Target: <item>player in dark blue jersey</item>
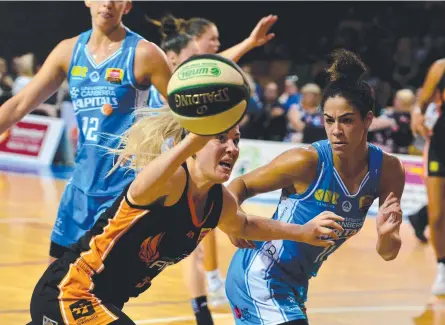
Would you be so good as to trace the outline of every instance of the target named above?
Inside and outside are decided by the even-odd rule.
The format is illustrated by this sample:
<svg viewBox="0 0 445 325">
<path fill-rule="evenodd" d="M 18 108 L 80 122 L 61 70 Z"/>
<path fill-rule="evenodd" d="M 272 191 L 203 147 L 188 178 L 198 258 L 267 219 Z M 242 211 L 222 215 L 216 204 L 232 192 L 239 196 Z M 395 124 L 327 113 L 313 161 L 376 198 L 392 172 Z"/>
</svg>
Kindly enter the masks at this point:
<svg viewBox="0 0 445 325">
<path fill-rule="evenodd" d="M 268 240 L 280 239 L 297 240 L 326 247 L 333 244 L 332 240 L 318 238 L 324 234 L 337 238 L 333 230 L 341 231 L 342 227 L 337 223 L 344 219 L 332 213 L 322 215 L 302 226 L 285 223 L 260 217 L 248 216 L 239 210 L 235 198 L 222 184 L 228 180 L 239 153 L 238 143 L 240 138 L 239 127 L 235 126 L 231 130 L 215 136 L 204 137 L 186 133 L 168 109 L 159 110 L 157 115 L 143 117 L 126 132 L 117 151 L 124 157 L 132 157 L 129 166 L 140 171 L 133 182 L 123 190 L 111 207 L 106 210 L 91 229 L 59 259 L 50 265 L 36 286 L 31 301 L 32 325 L 45 323 L 70 325 L 89 324 L 135 324 L 121 309 L 130 297 L 136 297 L 150 287 L 153 279 L 168 266 L 177 263 L 189 255 L 206 235 L 217 226 L 229 235 L 247 239 Z"/>
<path fill-rule="evenodd" d="M 396 258 L 401 246 L 399 230 L 402 219 L 400 204 L 405 178 L 403 166 L 397 157 L 385 153 L 367 142 L 367 132 L 372 121 L 375 101 L 371 87 L 360 78 L 365 71 L 364 64 L 351 52 L 342 49 L 334 54 L 334 61 L 329 70 L 331 81 L 324 90 L 321 106 L 324 114 L 325 128 L 329 139 L 313 143 L 309 147 L 292 149 L 284 153 L 268 164 L 234 180 L 228 187 L 240 205 L 246 198 L 268 191 L 282 189 L 281 198 L 273 218 L 291 224 L 305 224 L 320 214 L 334 212 L 344 218 L 342 231 L 336 231 L 338 238 L 334 239 L 335 245 L 325 248 L 284 240 L 276 240 L 264 242 L 254 242 L 255 249 L 241 249 L 236 252 L 231 262 L 227 277 L 226 290 L 237 324 L 286 324 L 303 325 L 308 323 L 305 307 L 309 279 L 316 275 L 323 262 L 348 239 L 360 231 L 369 208 L 375 199 L 379 198 L 380 208 L 376 221 L 378 234 L 377 251 L 386 261 Z M 237 245 L 252 244 L 233 239 Z"/>
<path fill-rule="evenodd" d="M 60 257 L 70 244 L 75 243 L 94 223 L 102 212 L 111 205 L 115 198 L 134 178 L 134 173 L 127 173 L 122 169 L 107 178 L 106 173 L 113 165 L 113 157 L 99 148 L 113 146 L 113 138 L 109 136 L 105 137 L 99 134 L 120 135 L 133 124 L 134 116 L 133 111 L 135 106 L 144 106 L 147 99 L 148 88 L 152 82 L 165 96 L 171 70 L 165 55 L 156 45 L 147 41 L 124 26 L 121 18 L 132 9 L 132 1 L 86 1 L 92 17 L 92 29 L 76 37 L 61 41 L 50 54 L 43 66 L 26 88 L 3 105 L 0 111 L 0 133 L 18 121 L 54 93 L 66 78 L 69 82 L 70 92 L 79 128 L 78 150 L 73 175 L 64 192 L 51 238 L 50 254 L 52 259 Z"/>
</svg>

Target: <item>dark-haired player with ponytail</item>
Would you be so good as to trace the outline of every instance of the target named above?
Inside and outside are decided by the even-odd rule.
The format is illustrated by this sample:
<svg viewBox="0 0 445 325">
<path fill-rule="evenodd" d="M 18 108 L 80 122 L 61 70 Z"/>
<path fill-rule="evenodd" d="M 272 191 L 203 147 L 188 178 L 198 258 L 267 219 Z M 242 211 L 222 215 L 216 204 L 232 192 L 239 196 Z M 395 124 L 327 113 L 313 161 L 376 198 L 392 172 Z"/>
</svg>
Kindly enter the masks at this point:
<svg viewBox="0 0 445 325">
<path fill-rule="evenodd" d="M 369 208 L 375 199 L 379 199 L 380 207 L 376 221 L 378 237 L 376 250 L 383 259 L 388 261 L 397 257 L 401 244 L 399 230 L 402 219 L 400 204 L 405 179 L 403 166 L 397 157 L 383 152 L 372 144 L 367 143 L 367 134 L 374 115 L 375 101 L 371 87 L 362 79 L 365 69 L 364 65 L 354 53 L 344 50 L 340 50 L 333 53 L 333 62 L 329 69 L 330 81 L 324 91 L 321 104 L 325 120 L 325 128 L 329 139 L 313 143 L 309 147 L 291 149 L 276 158 L 268 164 L 232 181 L 228 187 L 235 196 L 239 204 L 248 198 L 261 193 L 282 189 L 281 197 L 273 219 L 296 224 L 305 224 L 321 213 L 334 212 L 346 219 L 341 223 L 344 230 L 337 233 L 338 237 L 332 247 L 324 248 L 282 240 L 254 242 L 256 249 L 240 249 L 234 255 L 227 275 L 226 290 L 232 309 L 237 324 L 308 324 L 305 307 L 309 279 L 316 275 L 323 262 L 340 246 L 362 228 Z M 243 240 L 231 239 L 241 245 Z"/>
</svg>

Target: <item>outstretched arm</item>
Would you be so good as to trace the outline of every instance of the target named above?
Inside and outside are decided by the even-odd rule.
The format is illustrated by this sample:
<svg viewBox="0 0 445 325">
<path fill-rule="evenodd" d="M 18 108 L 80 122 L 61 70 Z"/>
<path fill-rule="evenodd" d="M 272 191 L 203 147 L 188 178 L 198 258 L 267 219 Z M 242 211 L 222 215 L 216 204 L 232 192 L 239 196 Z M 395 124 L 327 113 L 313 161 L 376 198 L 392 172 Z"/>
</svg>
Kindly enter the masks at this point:
<svg viewBox="0 0 445 325">
<path fill-rule="evenodd" d="M 55 93 L 65 79 L 76 39 L 71 39 L 60 42 L 49 55 L 42 67 L 27 86 L 21 91 L 3 104 L 0 109 L 0 134 L 22 119 L 26 115 L 36 108 L 54 93 Z"/>
<path fill-rule="evenodd" d="M 177 180 L 173 177 L 181 165 L 189 157 L 201 149 L 211 138 L 197 135 L 189 133 L 182 141 L 171 149 L 163 153 L 148 163 L 138 175 L 131 185 L 128 192 L 128 197 L 131 203 L 142 206 L 150 204 L 162 197 L 167 197 L 172 191 Z"/>
<path fill-rule="evenodd" d="M 401 246 L 401 240 L 399 232 L 402 221 L 402 211 L 400 207 L 400 203 L 405 183 L 405 174 L 403 166 L 398 158 L 388 154 L 384 154 L 383 161 L 382 172 L 380 178 L 380 188 L 379 203 L 380 207 L 376 221 L 378 240 L 376 245 L 376 249 L 379 255 L 386 261 L 392 260 L 396 258 Z"/>
<path fill-rule="evenodd" d="M 223 231 L 230 236 L 238 237 L 250 240 L 255 240 L 264 241 L 282 239 L 303 242 L 313 245 L 326 247 L 334 244 L 333 240 L 324 240 L 318 239 L 322 236 L 328 236 L 334 239 L 339 239 L 333 230 L 342 231 L 342 227 L 337 222 L 345 219 L 330 212 L 324 212 L 304 225 L 290 224 L 266 218 L 249 215 L 246 214 L 239 209 L 235 199 L 228 190 L 224 189 L 223 203 L 223 208 L 218 226 Z"/>
<path fill-rule="evenodd" d="M 219 54 L 235 62 L 239 61 L 241 57 L 256 47 L 262 46 L 274 38 L 275 34 L 269 32 L 270 28 L 274 25 L 278 18 L 277 16 L 273 15 L 268 16 L 264 17 L 259 21 L 249 37 L 240 43 L 220 53 Z"/>
</svg>

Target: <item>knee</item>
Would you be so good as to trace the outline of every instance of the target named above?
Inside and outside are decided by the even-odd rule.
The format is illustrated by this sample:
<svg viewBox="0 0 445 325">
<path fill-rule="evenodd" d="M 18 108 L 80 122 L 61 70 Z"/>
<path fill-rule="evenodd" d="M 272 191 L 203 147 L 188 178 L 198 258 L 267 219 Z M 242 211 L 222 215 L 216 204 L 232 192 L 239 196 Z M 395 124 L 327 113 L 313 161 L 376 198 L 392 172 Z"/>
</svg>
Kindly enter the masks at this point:
<svg viewBox="0 0 445 325">
<path fill-rule="evenodd" d="M 441 209 L 430 209 L 428 213 L 429 224 L 433 229 L 437 230 L 441 230 L 445 228 L 445 212 Z"/>
</svg>

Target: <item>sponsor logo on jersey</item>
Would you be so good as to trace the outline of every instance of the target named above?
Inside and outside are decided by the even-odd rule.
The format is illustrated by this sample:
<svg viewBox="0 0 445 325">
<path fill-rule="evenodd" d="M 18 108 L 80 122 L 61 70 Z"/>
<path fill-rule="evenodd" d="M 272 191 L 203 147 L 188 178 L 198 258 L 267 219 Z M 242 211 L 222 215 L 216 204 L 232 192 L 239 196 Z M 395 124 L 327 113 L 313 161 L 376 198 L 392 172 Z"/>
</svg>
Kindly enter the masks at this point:
<svg viewBox="0 0 445 325">
<path fill-rule="evenodd" d="M 71 71 L 71 76 L 76 78 L 78 79 L 85 78 L 87 75 L 88 71 L 88 67 L 80 66 L 73 66 L 72 70 Z"/>
<path fill-rule="evenodd" d="M 193 239 L 195 235 L 195 232 L 191 231 L 189 231 L 186 235 L 189 239 Z"/>
<path fill-rule="evenodd" d="M 330 190 L 319 189 L 315 191 L 314 196 L 314 197 L 317 201 L 329 204 L 334 205 L 338 204 L 338 198 L 340 197 L 339 193 L 330 191 Z"/>
<path fill-rule="evenodd" d="M 93 71 L 89 76 L 89 77 L 92 82 L 97 82 L 98 80 L 99 82 L 100 76 L 99 72 L 95 71 Z"/>
<path fill-rule="evenodd" d="M 347 213 L 348 212 L 350 212 L 352 208 L 352 206 L 351 202 L 347 201 L 343 201 L 342 204 L 342 210 Z"/>
<path fill-rule="evenodd" d="M 123 69 L 113 68 L 108 68 L 106 71 L 105 79 L 111 83 L 121 84 L 123 79 L 124 74 L 124 70 Z"/>
<path fill-rule="evenodd" d="M 146 238 L 143 242 L 140 247 L 139 256 L 140 260 L 142 261 L 147 265 L 148 265 L 159 258 L 160 256 L 159 248 L 161 240 L 165 233 L 161 233 L 155 236 Z"/>
<path fill-rule="evenodd" d="M 361 197 L 360 196 L 359 203 L 359 210 L 360 212 L 364 212 L 372 205 L 374 198 L 372 195 L 365 195 Z"/>
<path fill-rule="evenodd" d="M 84 299 L 82 299 L 70 305 L 69 307 L 71 311 L 72 315 L 75 321 L 76 320 L 93 315 L 95 312 L 95 310 L 92 304 L 92 302 Z"/>
<path fill-rule="evenodd" d="M 245 320 L 247 320 L 251 318 L 251 316 L 247 308 L 240 308 L 237 306 L 236 305 L 233 309 L 235 316 L 236 319 Z"/>
<path fill-rule="evenodd" d="M 429 164 L 429 171 L 432 172 L 438 172 L 439 170 L 439 162 L 435 161 L 430 161 Z"/>
</svg>

